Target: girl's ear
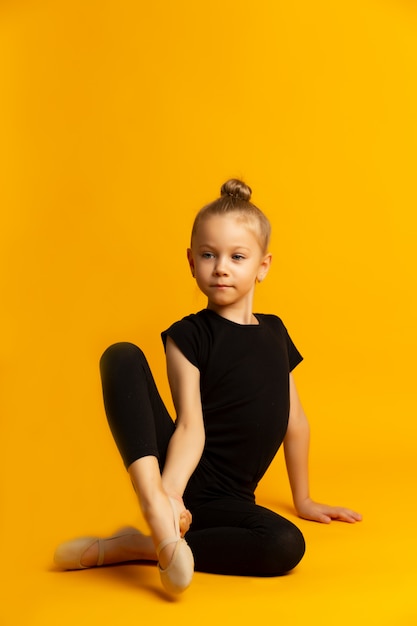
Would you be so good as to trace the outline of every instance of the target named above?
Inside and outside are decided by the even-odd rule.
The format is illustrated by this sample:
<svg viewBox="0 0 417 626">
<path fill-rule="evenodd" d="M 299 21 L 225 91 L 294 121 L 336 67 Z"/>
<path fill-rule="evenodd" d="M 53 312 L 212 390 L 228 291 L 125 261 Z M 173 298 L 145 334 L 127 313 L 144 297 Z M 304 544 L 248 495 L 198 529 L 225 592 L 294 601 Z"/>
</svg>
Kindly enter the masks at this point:
<svg viewBox="0 0 417 626">
<path fill-rule="evenodd" d="M 194 260 L 193 256 L 192 251 L 189 247 L 187 250 L 187 257 L 188 261 L 191 271 L 193 278 L 195 275 L 195 267 Z"/>
<path fill-rule="evenodd" d="M 268 273 L 272 260 L 272 255 L 273 254 L 269 253 L 264 256 L 264 257 L 261 262 L 256 278 L 258 282 L 262 282 Z"/>
</svg>

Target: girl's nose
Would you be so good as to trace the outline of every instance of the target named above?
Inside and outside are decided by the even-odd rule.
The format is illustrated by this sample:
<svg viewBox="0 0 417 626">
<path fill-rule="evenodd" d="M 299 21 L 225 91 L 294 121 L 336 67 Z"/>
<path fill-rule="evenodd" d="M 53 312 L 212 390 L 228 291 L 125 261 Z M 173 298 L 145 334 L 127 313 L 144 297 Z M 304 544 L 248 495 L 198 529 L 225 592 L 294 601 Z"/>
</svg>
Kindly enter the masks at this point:
<svg viewBox="0 0 417 626">
<path fill-rule="evenodd" d="M 214 268 L 214 274 L 218 276 L 227 274 L 227 267 L 225 262 L 224 259 L 218 258 Z"/>
</svg>

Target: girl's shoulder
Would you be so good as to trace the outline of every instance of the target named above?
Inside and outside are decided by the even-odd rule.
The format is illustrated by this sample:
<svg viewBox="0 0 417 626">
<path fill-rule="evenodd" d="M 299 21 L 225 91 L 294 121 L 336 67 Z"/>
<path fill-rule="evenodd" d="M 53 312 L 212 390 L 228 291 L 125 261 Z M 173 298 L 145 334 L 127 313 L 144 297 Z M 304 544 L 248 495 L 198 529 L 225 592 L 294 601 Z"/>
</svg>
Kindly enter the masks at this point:
<svg viewBox="0 0 417 626">
<path fill-rule="evenodd" d="M 189 338 L 193 337 L 196 338 L 207 332 L 207 319 L 205 313 L 205 309 L 196 313 L 192 313 L 173 323 L 165 330 L 160 334 L 165 345 L 167 336 L 171 336 L 175 340 L 180 337 Z"/>
<path fill-rule="evenodd" d="M 304 359 L 293 342 L 286 327 L 281 318 L 273 314 L 255 314 L 255 315 L 263 325 L 267 327 L 271 334 L 273 334 L 277 340 L 286 348 L 289 360 L 290 371 Z"/>
<path fill-rule="evenodd" d="M 188 315 L 180 320 L 175 322 L 167 329 L 160 334 L 165 348 L 168 336 L 172 339 L 191 363 L 201 369 L 201 365 L 207 358 L 212 340 L 212 334 L 203 310 L 197 313 Z"/>
<path fill-rule="evenodd" d="M 281 318 L 275 314 L 255 313 L 255 317 L 257 318 L 259 322 L 276 329 L 279 328 L 286 328 Z"/>
</svg>

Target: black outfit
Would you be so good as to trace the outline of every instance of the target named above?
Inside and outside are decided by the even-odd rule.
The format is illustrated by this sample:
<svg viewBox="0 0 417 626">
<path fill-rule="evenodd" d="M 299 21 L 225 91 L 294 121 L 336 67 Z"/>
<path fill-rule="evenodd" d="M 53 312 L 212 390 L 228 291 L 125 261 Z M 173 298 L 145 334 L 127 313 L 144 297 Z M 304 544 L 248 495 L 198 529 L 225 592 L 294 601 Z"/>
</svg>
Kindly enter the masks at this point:
<svg viewBox="0 0 417 626">
<path fill-rule="evenodd" d="M 186 488 L 183 501 L 193 514 L 193 522 L 186 538 L 193 552 L 197 571 L 239 575 L 267 576 L 283 574 L 293 568 L 303 556 L 305 547 L 303 536 L 295 525 L 275 513 L 255 504 L 254 490 L 281 445 L 287 428 L 289 411 L 289 373 L 302 359 L 279 318 L 271 315 L 256 314 L 258 325 L 239 325 L 206 309 L 177 322 L 161 334 L 164 344 L 169 336 L 189 361 L 199 369 L 201 393 L 206 439 L 203 455 Z M 161 400 L 143 353 L 132 343 L 113 344 L 104 354 L 101 361 L 104 402 L 110 426 L 126 467 L 141 456 L 156 455 L 162 470 L 169 441 L 175 427 Z"/>
</svg>

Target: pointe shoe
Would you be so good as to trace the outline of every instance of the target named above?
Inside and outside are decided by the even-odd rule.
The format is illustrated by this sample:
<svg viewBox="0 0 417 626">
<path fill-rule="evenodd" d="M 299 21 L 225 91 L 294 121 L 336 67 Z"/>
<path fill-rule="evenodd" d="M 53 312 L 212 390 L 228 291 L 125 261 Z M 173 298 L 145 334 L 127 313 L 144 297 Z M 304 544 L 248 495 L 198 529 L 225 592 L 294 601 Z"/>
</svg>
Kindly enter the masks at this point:
<svg viewBox="0 0 417 626">
<path fill-rule="evenodd" d="M 113 539 L 126 535 L 142 534 L 138 530 L 132 527 L 127 527 L 119 530 L 108 538 L 90 537 L 82 537 L 62 543 L 57 548 L 54 555 L 54 562 L 57 567 L 64 570 L 72 570 L 85 569 L 102 566 L 104 562 L 104 545 L 106 540 Z M 85 552 L 96 542 L 98 543 L 98 556 L 96 564 L 91 566 L 86 566 L 81 563 L 82 558 Z"/>
<path fill-rule="evenodd" d="M 194 560 L 192 552 L 186 541 L 180 536 L 179 523 L 173 502 L 170 497 L 170 503 L 173 510 L 175 530 L 176 535 L 162 541 L 157 548 L 157 554 L 158 558 L 163 548 L 172 543 L 176 543 L 174 551 L 170 562 L 166 568 L 162 568 L 158 561 L 158 567 L 162 584 L 168 592 L 175 594 L 181 593 L 187 589 L 192 580 L 194 569 Z"/>
</svg>

